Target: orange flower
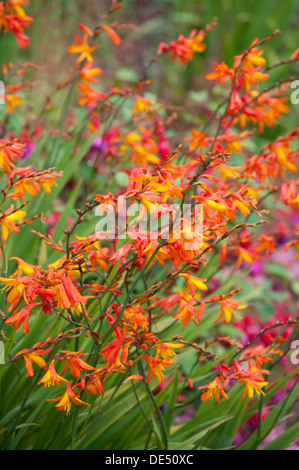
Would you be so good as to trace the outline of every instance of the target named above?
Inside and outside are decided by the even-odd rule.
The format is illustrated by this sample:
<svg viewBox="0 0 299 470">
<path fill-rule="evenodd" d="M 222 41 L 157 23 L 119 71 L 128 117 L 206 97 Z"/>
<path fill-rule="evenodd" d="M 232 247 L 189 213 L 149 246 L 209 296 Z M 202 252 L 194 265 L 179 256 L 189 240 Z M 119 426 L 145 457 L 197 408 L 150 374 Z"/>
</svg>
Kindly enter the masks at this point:
<svg viewBox="0 0 299 470">
<path fill-rule="evenodd" d="M 21 97 L 17 95 L 15 95 L 11 93 L 6 92 L 5 97 L 6 106 L 6 110 L 7 114 L 13 114 L 14 112 L 14 108 L 18 106 L 21 106 L 23 102 Z"/>
<path fill-rule="evenodd" d="M 270 346 L 265 347 L 261 345 L 259 345 L 253 348 L 248 348 L 241 354 L 240 359 L 243 360 L 247 360 L 249 364 L 250 367 L 252 363 L 252 359 L 255 363 L 257 368 L 260 369 L 264 363 L 268 363 L 273 361 L 272 357 L 269 356 L 274 355 L 282 356 L 283 354 L 282 352 L 275 348 L 270 348 Z"/>
<path fill-rule="evenodd" d="M 23 0 L 8 0 L 8 7 L 10 11 L 10 12 L 15 13 L 18 17 L 23 18 L 27 15 L 22 7 L 28 5 L 29 5 L 29 1 Z"/>
<path fill-rule="evenodd" d="M 262 66 L 265 65 L 266 61 L 263 57 L 261 57 L 263 53 L 263 50 L 260 50 L 254 47 L 248 52 L 244 55 L 241 55 L 235 56 L 234 68 L 238 68 L 241 64 L 241 58 L 243 58 L 244 64 L 246 66 L 254 65 L 258 66 Z"/>
<path fill-rule="evenodd" d="M 109 367 L 114 366 L 118 361 L 122 364 L 126 363 L 128 355 L 129 346 L 133 339 L 132 337 L 127 337 L 127 332 L 128 328 L 125 324 L 122 330 L 119 325 L 115 330 L 116 338 L 110 342 L 107 346 L 103 348 L 100 352 L 105 360 L 108 362 Z M 114 323 L 114 320 L 110 314 L 108 320 L 110 321 L 111 327 Z M 119 357 L 120 352 L 121 352 L 121 356 Z"/>
<path fill-rule="evenodd" d="M 16 303 L 20 299 L 22 295 L 26 304 L 35 303 L 38 296 L 42 304 L 42 311 L 52 314 L 52 308 L 57 307 L 61 309 L 68 309 L 75 308 L 86 302 L 86 296 L 82 297 L 72 280 L 67 277 L 67 270 L 59 268 L 57 270 L 52 266 L 47 270 L 41 270 L 35 265 L 34 275 L 24 276 L 17 279 L 10 279 L 0 278 L 0 281 L 9 288 L 11 289 L 8 295 L 8 301 Z"/>
<path fill-rule="evenodd" d="M 162 265 L 164 266 L 165 265 L 165 261 L 169 256 L 168 252 L 164 249 L 162 247 L 158 249 L 156 254 L 150 263 L 151 264 L 148 264 L 155 252 L 159 245 L 159 242 L 155 240 L 151 240 L 153 241 L 150 241 L 146 248 L 143 250 L 142 255 L 146 255 L 146 259 L 145 264 L 146 266 L 148 263 L 147 269 L 149 269 L 156 261 Z"/>
<path fill-rule="evenodd" d="M 41 268 L 41 266 L 37 266 L 30 264 L 26 262 L 22 259 L 17 257 L 11 257 L 10 260 L 14 260 L 17 262 L 18 266 L 16 272 L 15 270 L 15 274 L 18 278 L 19 277 L 24 273 L 27 275 L 32 276 L 34 275 L 36 267 L 37 268 Z"/>
<path fill-rule="evenodd" d="M 253 365 L 253 364 L 249 359 L 249 369 L 246 370 L 242 370 L 238 362 L 234 359 L 233 364 L 236 371 L 229 378 L 233 380 L 238 379 L 240 383 L 244 383 L 245 387 L 244 392 L 241 398 L 242 400 L 247 396 L 251 399 L 255 393 L 264 395 L 262 388 L 269 384 L 265 381 L 262 374 L 270 374 L 270 371 L 260 369 Z"/>
<path fill-rule="evenodd" d="M 204 51 L 207 47 L 202 42 L 205 38 L 207 31 L 212 29 L 214 23 L 206 27 L 206 31 L 198 31 L 195 29 L 192 30 L 188 38 L 183 35 L 179 35 L 178 39 L 173 41 L 168 45 L 163 42 L 159 44 L 158 50 L 158 54 L 166 52 L 172 52 L 172 60 L 174 60 L 178 57 L 184 65 L 185 64 L 194 57 L 194 53 L 200 53 Z"/>
<path fill-rule="evenodd" d="M 82 350 L 73 352 L 64 350 L 61 352 L 66 354 L 65 361 L 66 359 L 66 363 L 62 372 L 63 376 L 68 366 L 70 368 L 70 372 L 73 377 L 78 378 L 80 377 L 82 369 L 83 370 L 94 370 L 94 367 L 91 366 L 82 360 L 81 357 L 84 357 L 88 355 L 83 353 Z"/>
<path fill-rule="evenodd" d="M 134 329 L 141 328 L 145 330 L 147 330 L 148 326 L 148 322 L 146 312 L 138 305 L 131 305 L 126 308 L 123 313 L 123 317 L 131 324 Z"/>
<path fill-rule="evenodd" d="M 209 80 L 217 80 L 216 84 L 214 85 L 216 86 L 221 83 L 224 83 L 228 77 L 232 75 L 232 72 L 230 68 L 223 62 L 219 65 L 215 62 L 213 62 L 213 66 L 216 72 L 212 72 L 206 75 L 206 79 Z"/>
<path fill-rule="evenodd" d="M 33 367 L 32 365 L 33 363 L 37 364 L 40 368 L 45 368 L 46 366 L 46 362 L 41 356 L 48 353 L 52 350 L 52 348 L 44 349 L 34 349 L 39 347 L 41 343 L 37 343 L 32 347 L 32 351 L 31 353 L 29 349 L 26 349 L 19 351 L 15 357 L 15 358 L 18 356 L 22 356 L 25 362 L 25 364 L 27 372 L 26 377 L 30 377 L 34 375 Z"/>
<path fill-rule="evenodd" d="M 34 303 L 30 305 L 26 305 L 22 310 L 6 320 L 5 319 L 5 324 L 12 324 L 12 325 L 15 330 L 19 329 L 23 322 L 23 333 L 28 335 L 29 331 L 29 326 L 28 324 L 31 311 L 35 306 L 40 305 L 40 303 Z"/>
<path fill-rule="evenodd" d="M 205 283 L 206 280 L 207 282 L 207 279 L 199 278 L 189 275 L 191 274 L 182 273 L 178 275 L 186 280 L 186 281 L 191 291 L 192 295 L 196 294 L 195 293 L 195 288 L 205 291 L 208 289 Z"/>
<path fill-rule="evenodd" d="M 160 354 L 164 361 L 170 362 L 171 357 L 175 357 L 178 355 L 172 350 L 174 349 L 178 349 L 184 347 L 184 344 L 172 343 L 158 343 L 155 345 L 156 353 L 156 359 L 158 359 Z"/>
<path fill-rule="evenodd" d="M 106 24 L 102 24 L 101 26 L 102 30 L 106 31 L 110 38 L 112 40 L 115 45 L 119 45 L 121 41 L 121 39 L 111 26 L 107 26 Z"/>
<path fill-rule="evenodd" d="M 160 162 L 160 158 L 154 154 L 157 154 L 159 149 L 156 143 L 151 136 L 148 130 L 140 126 L 138 129 L 140 131 L 141 135 L 140 135 L 135 132 L 129 132 L 125 138 L 124 143 L 121 147 L 121 151 L 126 151 L 127 147 L 131 147 L 133 154 L 133 158 L 136 162 L 138 166 L 147 168 L 149 163 L 154 164 Z"/>
<path fill-rule="evenodd" d="M 99 377 L 95 376 L 96 377 L 93 377 L 88 381 L 86 386 L 85 389 L 88 392 L 94 395 L 98 394 L 101 395 L 104 393 L 103 386 L 101 381 Z"/>
<path fill-rule="evenodd" d="M 192 30 L 188 38 L 187 39 L 187 44 L 189 45 L 190 49 L 189 55 L 187 59 L 192 60 L 195 52 L 197 53 L 201 53 L 206 50 L 206 45 L 201 42 L 205 39 L 205 33 L 202 31 L 197 32 L 196 28 Z"/>
<path fill-rule="evenodd" d="M 9 195 L 15 200 L 19 197 L 25 201 L 25 192 L 35 196 L 39 193 L 42 187 L 46 193 L 50 194 L 52 185 L 54 185 L 58 177 L 62 176 L 63 172 L 39 172 L 41 173 L 31 171 L 31 166 L 27 167 L 19 167 L 14 169 L 10 174 L 10 179 L 7 186 L 14 188 L 14 192 Z M 14 184 L 13 179 L 14 177 L 18 177 L 17 181 Z"/>
<path fill-rule="evenodd" d="M 192 137 L 190 138 L 186 138 L 185 141 L 187 142 L 191 142 L 189 146 L 189 151 L 194 151 L 198 146 L 199 148 L 201 153 L 203 153 L 203 147 L 209 148 L 209 143 L 206 137 L 207 133 L 198 131 L 196 129 L 192 129 L 191 131 Z"/>
<path fill-rule="evenodd" d="M 264 395 L 262 388 L 268 385 L 269 382 L 263 381 L 258 381 L 251 378 L 241 378 L 239 382 L 243 382 L 245 384 L 245 388 L 242 396 L 241 399 L 244 399 L 247 394 L 248 398 L 253 398 L 254 394 L 255 393 L 259 395 Z"/>
<path fill-rule="evenodd" d="M 2 232 L 3 241 L 5 242 L 7 240 L 9 233 L 13 231 L 15 232 L 19 232 L 19 228 L 12 222 L 22 219 L 27 215 L 25 211 L 22 211 L 14 210 L 13 206 L 9 206 L 11 207 L 5 211 L 0 217 L 0 224 Z"/>
<path fill-rule="evenodd" d="M 135 380 L 142 380 L 144 379 L 142 375 L 138 374 L 134 374 L 130 376 L 123 382 L 124 384 L 130 381 Z"/>
<path fill-rule="evenodd" d="M 255 251 L 260 252 L 264 250 L 267 256 L 275 251 L 275 241 L 274 237 L 270 236 L 262 235 L 262 236 L 257 239 L 257 241 L 260 243 L 255 247 Z"/>
<path fill-rule="evenodd" d="M 15 167 L 14 162 L 15 158 L 22 157 L 25 145 L 20 143 L 16 141 L 11 141 L 0 139 L 0 169 L 4 171 L 5 173 L 10 174 L 13 168 Z"/>
<path fill-rule="evenodd" d="M 73 54 L 77 53 L 81 54 L 80 55 L 77 60 L 77 65 L 86 59 L 88 62 L 93 63 L 94 61 L 92 54 L 95 50 L 99 49 L 101 47 L 98 45 L 94 46 L 90 46 L 88 43 L 88 33 L 84 34 L 83 40 L 78 36 L 80 35 L 75 35 L 75 39 L 76 45 L 74 45 L 68 46 L 67 51 Z"/>
<path fill-rule="evenodd" d="M 186 326 L 192 318 L 195 325 L 197 325 L 196 318 L 195 320 L 195 315 L 197 312 L 195 305 L 197 301 L 201 296 L 200 294 L 194 294 L 190 293 L 190 289 L 188 285 L 187 285 L 184 293 L 180 288 L 178 291 L 180 298 L 178 305 L 178 311 L 173 317 L 181 320 L 183 326 Z"/>
<path fill-rule="evenodd" d="M 238 255 L 237 263 L 236 264 L 235 268 L 238 269 L 242 263 L 242 262 L 250 264 L 255 260 L 259 258 L 258 257 L 257 255 L 242 247 L 238 246 L 232 246 L 231 249 L 237 251 Z"/>
<path fill-rule="evenodd" d="M 160 383 L 164 380 L 165 377 L 163 373 L 165 369 L 165 368 L 174 363 L 176 361 L 172 361 L 155 358 L 151 356 L 143 356 L 143 359 L 147 362 L 148 366 L 148 376 L 147 383 L 149 383 L 152 378 L 152 377 L 156 377 Z"/>
<path fill-rule="evenodd" d="M 208 384 L 204 386 L 198 387 L 199 390 L 203 390 L 206 389 L 206 393 L 205 391 L 201 396 L 201 401 L 205 401 L 215 396 L 217 403 L 220 403 L 221 396 L 227 400 L 230 400 L 224 390 L 224 386 L 226 386 L 227 381 L 224 382 L 224 385 L 221 384 L 221 379 L 217 376 L 215 379 Z"/>
<path fill-rule="evenodd" d="M 79 81 L 80 80 L 82 80 L 85 86 L 89 84 L 90 83 L 96 84 L 100 83 L 94 78 L 103 74 L 103 70 L 99 68 L 92 68 L 92 64 L 90 62 L 86 62 L 88 63 L 85 63 L 80 73 Z"/>
<path fill-rule="evenodd" d="M 57 296 L 57 308 L 68 309 L 74 307 L 76 307 L 82 303 L 85 303 L 83 298 L 74 285 L 71 280 L 66 277 L 62 270 L 59 272 L 55 273 L 53 280 L 57 282 L 55 288 Z"/>
<path fill-rule="evenodd" d="M 61 396 L 57 398 L 51 399 L 47 399 L 47 401 L 51 401 L 53 402 L 58 401 L 57 405 L 54 406 L 60 411 L 66 411 L 67 416 L 69 414 L 71 407 L 72 402 L 76 405 L 84 405 L 89 406 L 89 404 L 84 402 L 80 400 L 79 395 L 75 394 L 72 388 L 72 384 L 68 383 L 65 393 Z"/>
<path fill-rule="evenodd" d="M 51 387 L 49 386 L 56 384 L 54 385 L 60 386 L 60 382 L 68 383 L 68 381 L 57 374 L 54 367 L 55 361 L 56 360 L 52 360 L 49 366 L 47 371 L 40 381 L 39 380 L 38 385 L 43 384 L 44 387 Z"/>
<path fill-rule="evenodd" d="M 236 317 L 235 311 L 238 309 L 243 309 L 247 307 L 247 305 L 242 305 L 241 302 L 236 301 L 231 299 L 226 299 L 217 302 L 221 307 L 221 311 L 218 317 L 215 321 L 215 323 L 224 318 L 226 323 L 229 323 L 233 314 Z"/>
<path fill-rule="evenodd" d="M 245 87 L 246 94 L 248 95 L 250 91 L 252 85 L 258 86 L 258 81 L 264 81 L 268 79 L 270 75 L 251 69 L 247 70 L 249 69 L 242 68 L 241 85 L 241 87 Z"/>
<path fill-rule="evenodd" d="M 0 2 L 0 27 L 3 27 L 5 31 L 9 31 L 13 33 L 20 47 L 26 48 L 30 43 L 30 39 L 25 35 L 23 31 L 29 24 L 33 22 L 33 18 L 27 16 L 22 6 L 28 5 L 29 2 L 21 0 L 8 0 L 5 2 Z"/>
<path fill-rule="evenodd" d="M 8 314 L 11 306 L 16 304 L 19 300 L 21 298 L 23 291 L 24 293 L 25 286 L 24 284 L 13 277 L 14 278 L 2 278 L 1 276 L 0 281 L 5 286 L 7 286 L 2 289 L 5 290 L 9 290 L 8 294 L 7 295 L 7 302 L 11 304 L 11 305 L 8 309 Z"/>
<path fill-rule="evenodd" d="M 107 95 L 98 90 L 91 88 L 88 84 L 84 83 L 83 85 L 79 84 L 77 86 L 80 92 L 78 95 L 79 99 L 78 105 L 83 106 L 87 104 L 89 108 L 92 108 L 97 101 L 101 100 L 105 100 L 107 99 Z"/>
</svg>

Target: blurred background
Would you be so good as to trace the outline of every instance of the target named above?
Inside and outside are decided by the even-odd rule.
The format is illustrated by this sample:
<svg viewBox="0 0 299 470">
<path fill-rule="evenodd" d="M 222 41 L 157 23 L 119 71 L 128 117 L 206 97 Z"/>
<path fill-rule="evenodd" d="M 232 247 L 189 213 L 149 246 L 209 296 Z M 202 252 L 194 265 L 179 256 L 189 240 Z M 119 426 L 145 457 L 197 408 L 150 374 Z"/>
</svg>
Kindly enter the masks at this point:
<svg viewBox="0 0 299 470">
<path fill-rule="evenodd" d="M 122 0 L 123 8 L 112 18 L 122 22 L 133 23 L 140 29 L 133 34 L 130 32 L 122 34 L 123 44 L 117 51 L 118 58 L 122 59 L 123 67 L 139 73 L 146 62 L 151 59 L 161 41 L 169 41 L 176 38 L 180 33 L 188 34 L 192 28 L 202 28 L 214 18 L 218 17 L 218 25 L 206 39 L 207 47 L 203 57 L 207 59 L 212 56 L 214 60 L 225 60 L 229 65 L 233 56 L 243 51 L 256 36 L 262 38 L 271 34 L 277 28 L 282 31 L 282 35 L 268 47 L 269 58 L 272 62 L 287 56 L 299 47 L 299 4 L 297 0 L 158 0 Z M 111 0 L 36 0 L 32 0 L 26 10 L 35 20 L 27 31 L 31 38 L 31 46 L 21 52 L 11 34 L 5 35 L 0 46 L 0 59 L 1 65 L 17 57 L 22 60 L 33 60 L 37 64 L 46 66 L 49 80 L 57 83 L 57 77 L 63 77 L 68 64 L 68 55 L 65 48 L 72 42 L 79 22 L 94 27 L 99 23 L 100 17 L 110 8 Z M 194 61 L 185 68 L 181 67 L 178 73 L 185 79 L 181 86 L 189 86 L 200 70 L 200 61 Z M 110 65 L 114 65 L 114 57 L 105 56 L 105 49 L 100 52 L 102 60 L 109 59 Z"/>
<path fill-rule="evenodd" d="M 182 34 L 188 35 L 193 28 L 200 29 L 217 17 L 218 24 L 205 40 L 207 47 L 203 54 L 197 54 L 194 60 L 185 65 L 178 61 L 172 62 L 169 55 L 151 66 L 149 77 L 157 83 L 150 88 L 155 98 L 161 98 L 171 104 L 182 108 L 183 119 L 196 125 L 196 116 L 200 119 L 201 107 L 214 83 L 205 81 L 205 74 L 212 70 L 212 60 L 219 62 L 223 60 L 231 67 L 233 60 L 233 56 L 240 53 L 249 46 L 256 37 L 263 38 L 269 35 L 278 28 L 283 32 L 264 47 L 267 62 L 272 64 L 283 59 L 287 59 L 299 46 L 299 0 L 124 0 L 122 9 L 112 16 L 111 20 L 136 25 L 138 30 L 117 30 L 122 39 L 121 45 L 114 48 L 109 38 L 103 36 L 100 40 L 102 47 L 97 53 L 97 61 L 96 66 L 104 69 L 105 73 L 101 78 L 104 87 L 120 86 L 126 83 L 133 83 L 143 73 L 144 67 L 154 56 L 161 41 L 168 43 Z M 0 42 L 0 59 L 1 65 L 10 61 L 31 61 L 43 68 L 31 75 L 39 82 L 34 91 L 34 105 L 44 102 L 45 95 L 50 95 L 59 82 L 64 82 L 70 69 L 74 64 L 74 57 L 66 51 L 67 46 L 74 43 L 74 36 L 78 31 L 78 24 L 83 23 L 92 28 L 100 23 L 101 16 L 107 12 L 111 4 L 109 0 L 31 0 L 26 12 L 36 20 L 25 32 L 31 37 L 31 46 L 24 50 L 19 48 L 15 39 L 11 34 L 6 34 Z M 299 75 L 298 65 L 279 67 L 270 74 L 273 83 L 280 79 Z M 298 118 L 298 109 L 292 109 L 290 114 L 282 119 L 280 126 L 290 129 L 296 127 L 289 122 Z M 284 131 L 279 126 L 276 130 L 268 129 L 266 138 L 277 135 Z"/>
</svg>

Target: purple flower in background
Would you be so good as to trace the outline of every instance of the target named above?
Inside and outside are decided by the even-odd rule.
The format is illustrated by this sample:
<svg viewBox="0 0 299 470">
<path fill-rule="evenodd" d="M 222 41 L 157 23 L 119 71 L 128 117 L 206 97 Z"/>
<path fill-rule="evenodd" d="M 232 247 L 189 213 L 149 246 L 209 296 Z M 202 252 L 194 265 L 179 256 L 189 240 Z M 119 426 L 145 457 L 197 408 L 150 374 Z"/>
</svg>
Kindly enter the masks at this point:
<svg viewBox="0 0 299 470">
<path fill-rule="evenodd" d="M 276 239 L 278 245 L 281 246 L 279 245 L 284 245 L 289 241 L 289 237 L 288 237 L 285 235 L 280 235 L 277 239 L 277 241 Z"/>
<path fill-rule="evenodd" d="M 262 274 L 263 270 L 263 266 L 261 262 L 259 261 L 257 261 L 253 263 L 251 271 L 251 274 L 254 276 Z"/>
<path fill-rule="evenodd" d="M 279 392 L 274 395 L 272 400 L 274 404 L 278 404 L 279 403 L 283 400 L 284 396 L 284 392 L 285 391 L 281 390 Z"/>
<path fill-rule="evenodd" d="M 22 159 L 24 159 L 30 156 L 33 152 L 35 150 L 35 146 L 34 142 L 28 142 L 24 148 L 24 150 L 23 154 Z"/>
<path fill-rule="evenodd" d="M 160 410 L 162 411 L 166 411 L 165 410 L 167 406 L 168 401 L 167 403 L 167 401 L 165 402 L 160 406 Z"/>
<path fill-rule="evenodd" d="M 100 149 L 103 144 L 103 138 L 100 136 L 98 136 L 94 141 L 91 147 L 91 149 L 96 149 L 96 150 Z"/>
<path fill-rule="evenodd" d="M 94 141 L 90 149 L 89 156 L 89 164 L 94 164 L 98 157 L 101 153 L 105 153 L 107 150 L 107 143 L 103 140 L 102 136 L 98 136 Z"/>
<path fill-rule="evenodd" d="M 245 441 L 247 436 L 246 433 L 243 433 L 239 431 L 238 430 L 235 436 L 233 441 L 233 445 L 238 447 L 239 446 Z"/>
</svg>

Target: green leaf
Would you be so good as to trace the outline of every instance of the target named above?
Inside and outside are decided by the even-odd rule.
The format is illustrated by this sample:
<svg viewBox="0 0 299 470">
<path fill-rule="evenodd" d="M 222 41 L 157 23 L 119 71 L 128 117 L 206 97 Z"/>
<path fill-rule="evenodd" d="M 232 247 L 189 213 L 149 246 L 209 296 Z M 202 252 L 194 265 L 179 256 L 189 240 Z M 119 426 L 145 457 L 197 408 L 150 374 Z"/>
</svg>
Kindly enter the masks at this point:
<svg viewBox="0 0 299 470">
<path fill-rule="evenodd" d="M 262 449 L 265 450 L 284 450 L 288 447 L 298 438 L 299 438 L 299 422 L 297 422 L 290 427 L 283 433 Z"/>
<path fill-rule="evenodd" d="M 178 391 L 178 376 L 176 375 L 174 379 L 171 382 L 171 389 L 167 403 L 167 405 L 164 412 L 164 419 L 165 423 L 168 433 L 169 434 L 171 426 L 173 421 L 174 415 L 174 407 L 177 401 Z"/>
</svg>

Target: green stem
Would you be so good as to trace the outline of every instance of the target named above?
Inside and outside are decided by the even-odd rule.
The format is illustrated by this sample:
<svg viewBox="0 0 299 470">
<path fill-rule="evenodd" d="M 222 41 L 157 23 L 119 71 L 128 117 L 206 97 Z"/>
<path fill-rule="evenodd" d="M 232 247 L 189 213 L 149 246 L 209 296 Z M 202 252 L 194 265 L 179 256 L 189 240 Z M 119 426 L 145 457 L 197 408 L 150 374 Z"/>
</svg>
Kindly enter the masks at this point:
<svg viewBox="0 0 299 470">
<path fill-rule="evenodd" d="M 163 415 L 159 406 L 153 394 L 151 389 L 145 379 L 145 374 L 141 359 L 140 359 L 138 363 L 139 369 L 141 374 L 144 378 L 143 382 L 147 391 L 148 395 L 152 402 L 155 408 L 162 427 L 162 432 L 164 440 L 164 446 L 165 450 L 168 450 L 168 434 L 167 429 Z"/>
</svg>

